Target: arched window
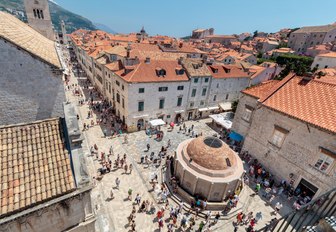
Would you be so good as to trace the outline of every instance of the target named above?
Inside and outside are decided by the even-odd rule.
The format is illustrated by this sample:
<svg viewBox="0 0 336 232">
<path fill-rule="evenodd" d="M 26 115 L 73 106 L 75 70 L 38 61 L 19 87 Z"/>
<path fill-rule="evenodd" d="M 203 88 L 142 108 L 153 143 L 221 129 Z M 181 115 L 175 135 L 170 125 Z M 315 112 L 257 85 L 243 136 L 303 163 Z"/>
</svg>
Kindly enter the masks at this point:
<svg viewBox="0 0 336 232">
<path fill-rule="evenodd" d="M 36 19 L 37 16 L 36 9 L 33 9 L 34 16 Z"/>
<path fill-rule="evenodd" d="M 40 20 L 40 13 L 38 9 L 37 10 L 37 15 Z"/>
<path fill-rule="evenodd" d="M 43 11 L 41 10 L 40 9 L 41 18 L 44 19 Z"/>
</svg>

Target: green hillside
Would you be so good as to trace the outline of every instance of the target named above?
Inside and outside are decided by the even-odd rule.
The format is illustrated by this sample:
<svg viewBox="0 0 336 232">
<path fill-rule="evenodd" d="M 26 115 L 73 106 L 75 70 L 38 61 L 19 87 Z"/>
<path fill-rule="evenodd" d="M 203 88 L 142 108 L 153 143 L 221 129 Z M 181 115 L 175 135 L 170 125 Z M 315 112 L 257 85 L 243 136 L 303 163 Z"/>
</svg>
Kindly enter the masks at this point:
<svg viewBox="0 0 336 232">
<path fill-rule="evenodd" d="M 56 30 L 61 31 L 61 20 L 64 20 L 66 27 L 67 33 L 70 33 L 80 28 L 84 29 L 95 30 L 96 28 L 93 23 L 89 20 L 79 15 L 73 13 L 52 2 L 49 1 L 49 3 L 51 15 L 53 25 Z M 0 0 L 0 10 L 9 12 L 18 15 L 22 12 L 24 12 L 24 7 L 23 0 Z M 11 12 L 12 10 L 17 11 L 19 11 L 15 13 Z M 20 18 L 24 20 L 25 20 L 25 18 L 19 17 Z"/>
</svg>

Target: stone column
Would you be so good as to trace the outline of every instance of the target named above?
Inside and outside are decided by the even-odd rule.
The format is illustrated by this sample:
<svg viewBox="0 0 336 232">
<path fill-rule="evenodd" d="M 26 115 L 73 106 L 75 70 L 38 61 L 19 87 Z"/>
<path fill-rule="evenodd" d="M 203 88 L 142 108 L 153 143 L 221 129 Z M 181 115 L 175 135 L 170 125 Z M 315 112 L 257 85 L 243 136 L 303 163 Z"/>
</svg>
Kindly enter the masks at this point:
<svg viewBox="0 0 336 232">
<path fill-rule="evenodd" d="M 207 200 L 209 201 L 211 193 L 212 193 L 212 191 L 214 183 L 212 182 L 211 181 L 211 186 L 208 193 Z"/>
<path fill-rule="evenodd" d="M 193 196 L 195 194 L 195 190 L 196 190 L 199 178 L 197 177 L 196 176 L 196 181 L 194 185 L 194 187 L 192 192 Z"/>
</svg>

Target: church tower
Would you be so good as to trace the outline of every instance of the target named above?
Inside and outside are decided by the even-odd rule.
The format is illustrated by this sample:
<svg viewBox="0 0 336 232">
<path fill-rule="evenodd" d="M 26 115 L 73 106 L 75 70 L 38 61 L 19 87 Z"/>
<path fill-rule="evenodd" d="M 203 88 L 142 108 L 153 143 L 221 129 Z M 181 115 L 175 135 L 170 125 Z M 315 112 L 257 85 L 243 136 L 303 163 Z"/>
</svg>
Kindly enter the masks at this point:
<svg viewBox="0 0 336 232">
<path fill-rule="evenodd" d="M 24 0 L 24 2 L 28 23 L 30 26 L 39 32 L 43 35 L 51 40 L 55 40 L 55 33 L 54 35 L 51 19 L 49 8 L 48 0 Z"/>
</svg>

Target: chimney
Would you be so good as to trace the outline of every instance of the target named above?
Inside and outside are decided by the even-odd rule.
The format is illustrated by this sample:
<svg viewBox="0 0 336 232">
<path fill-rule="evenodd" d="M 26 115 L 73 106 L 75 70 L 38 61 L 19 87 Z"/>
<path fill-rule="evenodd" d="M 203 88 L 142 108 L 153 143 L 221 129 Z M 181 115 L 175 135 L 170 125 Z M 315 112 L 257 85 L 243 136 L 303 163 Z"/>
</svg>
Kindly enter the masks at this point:
<svg viewBox="0 0 336 232">
<path fill-rule="evenodd" d="M 146 64 L 150 64 L 150 57 L 146 57 L 145 62 Z"/>
</svg>

